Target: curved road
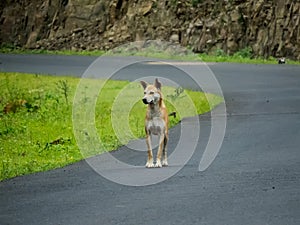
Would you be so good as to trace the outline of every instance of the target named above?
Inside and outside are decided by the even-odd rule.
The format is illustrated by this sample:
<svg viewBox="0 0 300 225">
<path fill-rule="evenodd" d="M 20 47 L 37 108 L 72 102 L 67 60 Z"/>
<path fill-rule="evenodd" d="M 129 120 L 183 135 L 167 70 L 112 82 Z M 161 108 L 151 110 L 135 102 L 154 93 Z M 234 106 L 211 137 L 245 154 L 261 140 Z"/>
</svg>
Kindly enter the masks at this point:
<svg viewBox="0 0 300 225">
<path fill-rule="evenodd" d="M 289 65 L 251 65 L 229 64 L 210 64 L 210 68 L 220 83 L 225 97 L 227 110 L 227 126 L 224 140 L 218 156 L 206 171 L 198 172 L 198 165 L 210 133 L 210 114 L 200 116 L 201 131 L 198 145 L 193 156 L 180 172 L 163 182 L 153 185 L 141 187 L 125 186 L 111 182 L 100 176 L 84 161 L 56 170 L 15 178 L 0 183 L 0 225 L 24 224 L 29 225 L 69 225 L 122 224 L 131 225 L 172 224 L 251 225 L 255 224 L 290 225 L 300 224 L 300 148 L 300 67 Z M 18 71 L 62 75 L 71 74 L 80 76 L 95 58 L 95 57 L 37 56 L 0 55 L 0 71 Z M 114 78 L 135 80 L 141 76 L 154 76 L 158 74 L 174 80 L 184 87 L 196 88 L 195 84 L 174 67 L 159 64 L 139 63 L 116 73 Z M 115 156 L 126 162 L 134 164 L 138 162 L 144 163 L 146 153 L 133 151 L 124 147 L 119 151 L 113 152 Z M 180 125 L 170 130 L 171 139 L 169 149 L 176 145 L 176 140 L 180 135 Z M 117 68 L 119 62 L 128 59 L 107 57 L 105 66 Z M 202 67 L 189 64 L 184 66 L 191 70 L 197 69 L 201 72 Z M 104 66 L 99 71 L 106 72 Z M 213 86 L 210 91 L 214 92 Z"/>
</svg>

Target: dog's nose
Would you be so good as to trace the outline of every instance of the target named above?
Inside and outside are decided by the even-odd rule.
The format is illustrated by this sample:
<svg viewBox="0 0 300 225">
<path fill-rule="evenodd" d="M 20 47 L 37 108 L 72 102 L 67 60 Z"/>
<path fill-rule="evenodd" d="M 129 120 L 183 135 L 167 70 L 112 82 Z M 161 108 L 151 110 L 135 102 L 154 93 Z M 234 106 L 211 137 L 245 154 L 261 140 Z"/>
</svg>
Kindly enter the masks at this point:
<svg viewBox="0 0 300 225">
<path fill-rule="evenodd" d="M 143 98 L 142 100 L 144 104 L 148 104 L 148 102 L 146 98 Z"/>
</svg>

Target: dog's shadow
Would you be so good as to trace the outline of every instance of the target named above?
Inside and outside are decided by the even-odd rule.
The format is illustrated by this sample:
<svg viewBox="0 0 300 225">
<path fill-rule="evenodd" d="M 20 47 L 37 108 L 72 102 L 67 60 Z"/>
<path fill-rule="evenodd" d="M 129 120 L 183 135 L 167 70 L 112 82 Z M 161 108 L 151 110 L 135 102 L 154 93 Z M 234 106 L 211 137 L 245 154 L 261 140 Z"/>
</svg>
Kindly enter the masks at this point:
<svg viewBox="0 0 300 225">
<path fill-rule="evenodd" d="M 145 137 L 141 139 L 138 139 L 130 141 L 129 143 L 125 145 L 110 153 L 111 154 L 117 159 L 121 161 L 130 165 L 137 166 L 145 166 L 145 160 L 147 156 L 147 150 Z M 168 155 L 171 155 L 175 148 L 180 138 L 180 132 L 175 132 L 174 128 L 172 128 L 168 130 L 171 138 L 171 142 L 169 142 L 168 147 Z M 152 138 L 152 142 L 153 154 L 156 154 L 158 149 L 158 136 L 153 135 Z M 179 122 L 177 129 L 181 130 L 180 129 L 180 124 Z M 176 136 L 179 135 L 178 137 Z"/>
</svg>

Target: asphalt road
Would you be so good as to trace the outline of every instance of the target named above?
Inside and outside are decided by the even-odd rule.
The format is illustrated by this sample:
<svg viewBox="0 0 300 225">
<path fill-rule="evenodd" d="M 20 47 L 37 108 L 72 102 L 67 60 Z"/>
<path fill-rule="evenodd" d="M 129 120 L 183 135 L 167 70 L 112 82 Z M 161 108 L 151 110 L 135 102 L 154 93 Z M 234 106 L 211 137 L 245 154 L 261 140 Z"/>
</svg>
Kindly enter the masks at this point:
<svg viewBox="0 0 300 225">
<path fill-rule="evenodd" d="M 300 224 L 300 150 L 300 67 L 289 65 L 259 65 L 213 64 L 209 66 L 217 78 L 225 96 L 227 115 L 227 124 L 225 136 L 219 153 L 209 168 L 202 172 L 198 171 L 199 163 L 211 132 L 211 115 L 207 114 L 199 117 L 201 130 L 198 144 L 192 157 L 178 173 L 166 180 L 157 184 L 137 187 L 121 185 L 107 180 L 94 171 L 86 161 L 55 170 L 16 178 L 0 183 L 0 225 L 26 224 L 35 225 L 120 224 L 132 225 L 171 224 L 251 225 L 255 224 L 288 225 Z M 58 75 L 71 74 L 81 76 L 88 66 L 96 58 L 90 57 L 39 56 L 14 56 L 0 55 L 0 71 L 13 71 L 43 73 Z M 134 80 L 142 76 L 154 76 L 158 74 L 175 81 L 182 86 L 195 89 L 197 85 L 180 70 L 171 66 L 153 63 L 137 63 L 118 71 L 118 64 L 129 59 L 106 57 L 98 75 L 113 67 L 116 71 L 112 78 Z M 145 152 L 134 151 L 124 147 L 113 153 L 115 157 L 133 165 L 143 165 L 145 158 Z M 177 145 L 177 141 L 181 134 L 181 125 L 170 130 L 170 152 Z M 183 65 L 190 71 L 197 70 L 204 73 L 211 72 L 207 68 L 193 65 Z M 121 171 L 116 169 L 112 173 L 130 177 L 136 170 Z M 171 165 L 160 170 L 143 170 L 163 173 L 179 165 Z M 217 91 L 208 85 L 208 91 Z M 132 180 L 140 178 L 132 176 Z M 189 134 L 195 133 L 191 129 Z M 196 118 L 190 118 L 191 122 Z"/>
</svg>

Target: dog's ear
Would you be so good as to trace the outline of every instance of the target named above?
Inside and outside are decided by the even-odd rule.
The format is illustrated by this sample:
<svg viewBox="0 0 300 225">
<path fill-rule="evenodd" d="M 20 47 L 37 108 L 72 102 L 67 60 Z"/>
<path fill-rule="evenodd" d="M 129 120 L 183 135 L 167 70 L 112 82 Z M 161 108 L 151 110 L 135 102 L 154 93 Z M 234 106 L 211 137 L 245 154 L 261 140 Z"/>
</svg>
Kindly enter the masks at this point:
<svg viewBox="0 0 300 225">
<path fill-rule="evenodd" d="M 141 84 L 144 89 L 146 89 L 146 88 L 148 85 L 149 84 L 144 81 L 140 81 Z"/>
<path fill-rule="evenodd" d="M 157 89 L 161 90 L 161 84 L 156 77 L 154 85 Z"/>
</svg>

